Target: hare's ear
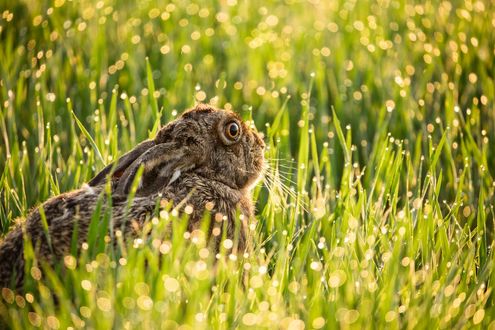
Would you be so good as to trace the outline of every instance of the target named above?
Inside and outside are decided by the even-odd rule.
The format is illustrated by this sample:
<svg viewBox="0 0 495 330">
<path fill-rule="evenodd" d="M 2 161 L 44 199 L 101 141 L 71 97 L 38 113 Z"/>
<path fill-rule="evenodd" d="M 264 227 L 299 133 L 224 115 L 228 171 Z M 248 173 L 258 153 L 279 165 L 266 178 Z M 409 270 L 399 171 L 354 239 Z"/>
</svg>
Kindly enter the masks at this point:
<svg viewBox="0 0 495 330">
<path fill-rule="evenodd" d="M 156 192 L 160 189 L 170 184 L 180 177 L 182 171 L 196 167 L 201 160 L 202 155 L 197 152 L 192 152 L 186 147 L 179 147 L 175 142 L 170 142 L 155 145 L 144 153 L 126 169 L 119 180 L 116 188 L 116 192 L 122 194 L 127 194 L 130 190 L 132 184 L 140 167 L 144 167 L 141 179 L 137 189 L 143 189 L 149 192 Z"/>
<path fill-rule="evenodd" d="M 92 179 L 87 183 L 91 186 L 96 186 L 105 183 L 108 175 L 112 173 L 111 178 L 120 178 L 126 170 L 132 163 L 156 144 L 153 140 L 148 140 L 143 142 L 138 145 L 133 149 L 122 156 L 116 163 L 112 163 L 108 165 L 102 170 Z"/>
</svg>

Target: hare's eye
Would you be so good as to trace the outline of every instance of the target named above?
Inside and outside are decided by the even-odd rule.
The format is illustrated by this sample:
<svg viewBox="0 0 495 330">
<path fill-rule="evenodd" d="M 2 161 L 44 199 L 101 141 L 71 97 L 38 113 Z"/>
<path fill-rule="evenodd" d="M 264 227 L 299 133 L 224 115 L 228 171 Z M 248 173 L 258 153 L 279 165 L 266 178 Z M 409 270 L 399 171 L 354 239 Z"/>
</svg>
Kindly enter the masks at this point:
<svg viewBox="0 0 495 330">
<path fill-rule="evenodd" d="M 226 134 L 228 138 L 232 139 L 236 139 L 239 135 L 240 133 L 240 129 L 239 125 L 235 122 L 230 122 L 232 123 L 227 124 L 226 129 Z"/>
</svg>

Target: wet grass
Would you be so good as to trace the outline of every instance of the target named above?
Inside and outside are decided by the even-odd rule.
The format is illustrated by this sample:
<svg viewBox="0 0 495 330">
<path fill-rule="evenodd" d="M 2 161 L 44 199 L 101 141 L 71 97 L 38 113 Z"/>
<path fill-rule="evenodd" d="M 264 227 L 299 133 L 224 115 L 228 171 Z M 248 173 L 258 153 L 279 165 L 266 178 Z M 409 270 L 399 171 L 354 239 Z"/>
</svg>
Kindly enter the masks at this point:
<svg viewBox="0 0 495 330">
<path fill-rule="evenodd" d="M 493 246 L 495 151 L 494 71 L 495 7 L 490 1 L 455 1 L 423 4 L 403 1 L 285 1 L 215 1 L 197 5 L 179 1 L 157 5 L 151 1 L 0 1 L 0 230 L 6 233 L 16 217 L 24 217 L 32 207 L 57 194 L 78 188 L 104 166 L 198 101 L 236 110 L 246 118 L 252 118 L 269 146 L 266 156 L 272 167 L 265 186 L 256 187 L 257 221 L 251 225 L 255 253 L 233 256 L 226 241 L 219 256 L 212 255 L 201 232 L 187 233 L 174 214 L 164 211 L 149 224 L 150 235 L 126 243 L 117 234 L 118 245 L 87 244 L 77 258 L 68 255 L 59 269 L 39 271 L 45 267 L 28 257 L 26 292 L 21 295 L 2 289 L 0 313 L 10 327 L 20 329 L 35 326 L 46 328 L 230 328 L 234 327 L 331 328 L 430 328 L 495 327 L 492 289 L 495 279 Z M 169 221 L 175 224 L 173 237 L 164 229 Z"/>
</svg>

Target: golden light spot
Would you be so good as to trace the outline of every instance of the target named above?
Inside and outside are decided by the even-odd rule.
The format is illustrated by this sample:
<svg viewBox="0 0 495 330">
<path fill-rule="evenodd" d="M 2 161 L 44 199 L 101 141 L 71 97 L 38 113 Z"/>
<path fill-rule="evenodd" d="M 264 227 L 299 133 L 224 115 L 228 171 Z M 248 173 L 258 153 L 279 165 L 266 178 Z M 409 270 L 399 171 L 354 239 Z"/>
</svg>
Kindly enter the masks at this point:
<svg viewBox="0 0 495 330">
<path fill-rule="evenodd" d="M 312 327 L 316 329 L 320 329 L 324 327 L 325 323 L 325 319 L 322 317 L 316 317 L 312 322 Z"/>
<path fill-rule="evenodd" d="M 209 211 L 211 211 L 214 207 L 215 204 L 214 203 L 210 201 L 210 202 L 205 203 L 205 209 Z"/>
<path fill-rule="evenodd" d="M 200 102 L 203 102 L 206 98 L 207 96 L 205 92 L 203 91 L 198 91 L 195 96 L 196 100 Z"/>
<path fill-rule="evenodd" d="M 294 319 L 290 321 L 287 328 L 289 330 L 301 330 L 305 329 L 305 324 L 302 320 L 298 319 Z"/>
<path fill-rule="evenodd" d="M 341 247 L 335 247 L 333 251 L 333 255 L 338 258 L 342 257 L 345 253 L 345 249 Z"/>
<path fill-rule="evenodd" d="M 33 312 L 29 312 L 28 315 L 29 322 L 35 327 L 40 327 L 42 319 L 41 318 L 37 313 Z"/>
<path fill-rule="evenodd" d="M 191 242 L 193 242 L 195 244 L 204 244 L 206 237 L 205 233 L 202 230 L 196 229 L 192 231 L 191 236 Z"/>
<path fill-rule="evenodd" d="M 99 297 L 97 300 L 97 305 L 100 310 L 104 312 L 109 312 L 112 308 L 111 301 L 109 298 L 103 297 Z"/>
<path fill-rule="evenodd" d="M 300 284 L 298 282 L 294 281 L 290 283 L 288 287 L 289 291 L 294 294 L 297 294 L 300 288 Z"/>
<path fill-rule="evenodd" d="M 31 270 L 31 276 L 37 281 L 41 280 L 42 274 L 40 269 L 36 267 L 32 267 Z"/>
<path fill-rule="evenodd" d="M 46 322 L 49 328 L 54 329 L 59 329 L 60 325 L 60 323 L 58 319 L 54 316 L 49 316 L 46 318 Z"/>
<path fill-rule="evenodd" d="M 432 56 L 429 54 L 424 54 L 423 57 L 424 62 L 427 64 L 431 64 L 432 62 Z"/>
<path fill-rule="evenodd" d="M 322 56 L 327 57 L 331 55 L 331 50 L 327 47 L 323 47 L 320 52 Z"/>
<path fill-rule="evenodd" d="M 177 291 L 180 287 L 180 285 L 178 281 L 175 278 L 171 277 L 166 277 L 164 281 L 164 286 L 167 291 L 172 292 L 172 293 Z"/>
<path fill-rule="evenodd" d="M 321 271 L 322 269 L 322 263 L 318 261 L 313 261 L 312 263 L 311 261 L 310 267 L 312 270 L 317 271 Z"/>
<path fill-rule="evenodd" d="M 2 291 L 2 296 L 5 301 L 10 304 L 12 304 L 14 301 L 15 296 L 13 291 L 11 289 L 3 287 L 1 293 Z"/>
<path fill-rule="evenodd" d="M 33 19 L 33 26 L 37 26 L 41 24 L 43 20 L 42 16 L 40 15 L 36 16 Z"/>
<path fill-rule="evenodd" d="M 88 280 L 84 280 L 82 281 L 81 282 L 81 286 L 84 290 L 89 291 L 92 289 L 92 285 L 90 281 Z"/>
<path fill-rule="evenodd" d="M 86 22 L 82 22 L 78 24 L 77 29 L 80 32 L 84 31 L 87 27 L 87 23 Z"/>
<path fill-rule="evenodd" d="M 337 310 L 337 317 L 342 323 L 346 324 L 350 324 L 354 323 L 358 320 L 359 316 L 359 312 L 357 310 L 351 309 L 350 310 L 343 308 L 341 308 Z"/>
<path fill-rule="evenodd" d="M 216 18 L 218 22 L 222 23 L 227 21 L 229 17 L 227 13 L 223 12 L 219 12 L 215 17 Z"/>
<path fill-rule="evenodd" d="M 261 276 L 256 275 L 252 277 L 249 282 L 251 287 L 255 289 L 259 288 L 263 286 L 263 281 Z"/>
<path fill-rule="evenodd" d="M 198 13 L 199 17 L 204 18 L 208 17 L 210 13 L 208 9 L 207 8 L 203 8 L 201 9 L 200 9 Z"/>
<path fill-rule="evenodd" d="M 161 219 L 164 219 L 165 220 L 169 219 L 169 212 L 165 210 L 161 210 L 159 214 Z"/>
<path fill-rule="evenodd" d="M 179 20 L 179 26 L 184 27 L 188 26 L 189 24 L 189 20 L 185 18 L 183 18 Z"/>
<path fill-rule="evenodd" d="M 153 300 L 148 296 L 146 295 L 142 295 L 137 298 L 137 304 L 139 308 L 145 311 L 148 311 L 152 309 L 153 305 Z"/>
<path fill-rule="evenodd" d="M 266 93 L 266 89 L 262 86 L 258 86 L 260 87 L 257 87 L 256 92 L 258 95 L 262 96 Z"/>
<path fill-rule="evenodd" d="M 199 40 L 201 36 L 201 33 L 199 31 L 195 31 L 191 33 L 191 39 L 194 40 Z"/>
<path fill-rule="evenodd" d="M 223 214 L 219 212 L 217 212 L 214 217 L 214 218 L 216 222 L 220 222 L 223 221 Z"/>
<path fill-rule="evenodd" d="M 350 229 L 355 229 L 357 228 L 359 224 L 358 219 L 357 219 L 353 217 L 351 217 L 348 222 L 348 225 Z"/>
<path fill-rule="evenodd" d="M 205 314 L 203 313 L 197 313 L 195 316 L 195 320 L 198 322 L 203 322 L 205 319 Z"/>
<path fill-rule="evenodd" d="M 471 83 L 473 84 L 477 82 L 478 78 L 476 74 L 477 73 L 470 73 L 468 77 L 468 78 L 470 82 Z"/>
<path fill-rule="evenodd" d="M 211 37 L 215 34 L 215 30 L 212 28 L 207 28 L 205 31 L 205 35 L 209 37 Z"/>
<path fill-rule="evenodd" d="M 467 306 L 464 312 L 464 315 L 466 319 L 468 319 L 472 317 L 475 314 L 476 310 L 476 305 L 472 304 L 471 304 Z"/>
<path fill-rule="evenodd" d="M 482 322 L 483 319 L 485 315 L 485 310 L 483 309 L 477 310 L 473 317 L 473 324 L 476 325 Z"/>
<path fill-rule="evenodd" d="M 80 313 L 83 317 L 88 318 L 90 318 L 92 313 L 91 314 L 91 310 L 90 308 L 86 306 L 82 306 L 81 308 L 80 306 Z"/>
<path fill-rule="evenodd" d="M 215 227 L 212 231 L 212 235 L 215 236 L 215 237 L 220 235 L 221 233 L 221 229 L 219 227 Z"/>
<path fill-rule="evenodd" d="M 330 287 L 335 288 L 336 288 L 342 285 L 346 280 L 346 273 L 341 270 L 336 270 L 330 274 L 328 281 Z"/>
<path fill-rule="evenodd" d="M 168 254 L 170 252 L 171 248 L 171 243 L 169 242 L 163 242 L 160 246 L 159 251 L 160 249 L 160 253 L 164 254 Z"/>
<path fill-rule="evenodd" d="M 233 241 L 229 239 L 225 239 L 223 242 L 223 244 L 222 244 L 225 249 L 231 249 L 233 246 Z"/>
<path fill-rule="evenodd" d="M 395 108 L 395 102 L 392 100 L 387 100 L 385 103 L 387 111 L 388 112 L 392 112 Z"/>
<path fill-rule="evenodd" d="M 185 46 L 184 44 L 181 48 L 181 52 L 184 54 L 189 54 L 191 52 L 191 48 L 190 46 L 186 44 Z"/>
<path fill-rule="evenodd" d="M 266 19 L 266 21 L 267 25 L 272 27 L 277 25 L 279 21 L 278 17 L 274 15 L 269 15 Z"/>
<path fill-rule="evenodd" d="M 363 22 L 359 20 L 355 20 L 357 21 L 354 21 L 353 26 L 357 31 L 363 31 L 364 27 L 365 27 Z"/>
<path fill-rule="evenodd" d="M 252 326 L 256 324 L 258 321 L 258 317 L 256 314 L 252 313 L 247 313 L 242 317 L 242 321 L 244 325 L 248 326 Z"/>
<path fill-rule="evenodd" d="M 29 303 L 33 303 L 34 301 L 34 297 L 31 293 L 27 293 L 25 296 L 26 301 Z"/>
<path fill-rule="evenodd" d="M 72 255 L 68 255 L 64 257 L 64 263 L 67 268 L 72 270 L 76 268 L 77 263 L 75 257 L 72 256 Z"/>
<path fill-rule="evenodd" d="M 480 100 L 480 101 L 483 105 L 487 105 L 488 103 L 488 97 L 485 95 L 481 95 Z"/>
<path fill-rule="evenodd" d="M 161 14 L 159 9 L 157 8 L 152 8 L 148 13 L 149 18 L 152 19 L 153 19 L 157 17 Z"/>
</svg>

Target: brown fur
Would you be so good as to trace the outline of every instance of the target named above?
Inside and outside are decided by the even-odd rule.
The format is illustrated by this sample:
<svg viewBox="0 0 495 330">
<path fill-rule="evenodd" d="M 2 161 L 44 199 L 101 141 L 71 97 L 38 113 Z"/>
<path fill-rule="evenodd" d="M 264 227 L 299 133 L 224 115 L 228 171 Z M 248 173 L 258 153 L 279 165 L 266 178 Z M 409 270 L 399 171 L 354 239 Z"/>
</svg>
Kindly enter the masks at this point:
<svg viewBox="0 0 495 330">
<path fill-rule="evenodd" d="M 198 227 L 208 204 L 213 215 L 219 214 L 226 217 L 227 238 L 233 239 L 236 231 L 235 221 L 238 211 L 244 215 L 244 224 L 238 230 L 238 252 L 246 248 L 245 223 L 254 214 L 250 189 L 261 175 L 264 160 L 263 156 L 264 144 L 261 138 L 253 131 L 233 112 L 215 109 L 205 105 L 200 105 L 182 114 L 180 118 L 170 123 L 161 129 L 154 140 L 145 141 L 120 158 L 117 163 L 106 167 L 83 188 L 54 197 L 33 211 L 22 224 L 15 227 L 0 243 L 0 288 L 6 286 L 21 287 L 23 283 L 24 265 L 24 235 L 28 238 L 34 247 L 37 258 L 52 263 L 62 259 L 70 250 L 74 228 L 77 228 L 77 247 L 86 240 L 91 219 L 99 198 L 103 198 L 103 215 L 106 207 L 104 188 L 106 181 L 110 179 L 112 188 L 112 218 L 113 230 L 121 229 L 127 235 L 134 233 L 153 212 L 160 198 L 171 201 L 176 205 L 189 205 L 193 207 L 188 226 L 190 230 Z M 126 211 L 128 194 L 141 166 L 143 170 L 131 207 Z M 240 128 L 240 135 L 235 139 L 229 139 L 224 132 L 230 122 L 236 122 Z M 48 236 L 43 228 L 41 207 L 48 223 Z M 218 221 L 211 221 L 210 234 L 217 225 L 221 231 L 224 225 Z M 216 237 L 217 245 L 221 234 Z"/>
</svg>

